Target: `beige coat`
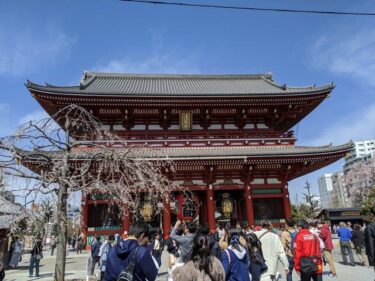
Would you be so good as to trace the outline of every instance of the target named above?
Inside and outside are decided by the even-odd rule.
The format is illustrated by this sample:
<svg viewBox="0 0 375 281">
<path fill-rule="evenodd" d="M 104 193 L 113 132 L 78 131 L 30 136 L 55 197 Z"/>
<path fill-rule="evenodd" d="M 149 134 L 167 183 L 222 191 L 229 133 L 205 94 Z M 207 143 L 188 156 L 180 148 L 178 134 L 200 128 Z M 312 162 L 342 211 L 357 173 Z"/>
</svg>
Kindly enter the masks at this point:
<svg viewBox="0 0 375 281">
<path fill-rule="evenodd" d="M 211 257 L 212 261 L 212 265 L 213 267 L 211 272 L 210 272 L 213 278 L 213 280 L 206 274 L 205 273 L 198 270 L 194 265 L 193 261 L 189 261 L 184 265 L 175 269 L 173 273 L 173 281 L 225 281 L 225 273 L 220 261 L 215 257 Z"/>
<path fill-rule="evenodd" d="M 270 232 L 262 236 L 262 234 L 268 231 L 266 228 L 261 230 L 254 233 L 259 237 L 262 244 L 262 251 L 264 256 L 265 262 L 268 267 L 267 272 L 263 273 L 260 280 L 270 280 L 270 275 L 276 275 L 278 268 L 278 263 L 280 260 L 286 270 L 289 266 L 289 265 L 285 251 L 280 239 L 279 236 L 274 233 Z"/>
</svg>

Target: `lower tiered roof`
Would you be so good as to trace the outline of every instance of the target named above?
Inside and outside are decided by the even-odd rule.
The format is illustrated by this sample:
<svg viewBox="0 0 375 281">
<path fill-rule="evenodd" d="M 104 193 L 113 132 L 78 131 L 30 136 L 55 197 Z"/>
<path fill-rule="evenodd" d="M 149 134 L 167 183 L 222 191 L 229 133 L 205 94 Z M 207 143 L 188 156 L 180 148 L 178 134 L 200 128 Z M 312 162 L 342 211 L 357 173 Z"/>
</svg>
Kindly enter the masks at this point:
<svg viewBox="0 0 375 281">
<path fill-rule="evenodd" d="M 209 166 L 221 165 L 228 163 L 239 165 L 253 165 L 256 170 L 258 164 L 261 169 L 273 169 L 276 174 L 278 169 L 286 168 L 293 171 L 289 173 L 288 180 L 292 179 L 328 165 L 343 157 L 351 150 L 353 146 L 352 142 L 337 146 L 330 145 L 309 147 L 307 146 L 256 146 L 240 147 L 231 146 L 221 147 L 194 147 L 172 148 L 150 148 L 145 146 L 141 147 L 120 147 L 116 148 L 119 152 L 133 159 L 164 160 L 171 160 L 176 164 L 177 168 L 183 166 L 188 167 Z M 21 151 L 24 164 L 37 172 L 43 167 L 48 167 L 48 159 L 55 160 L 64 156 L 59 152 L 27 151 Z M 71 155 L 71 162 L 78 162 L 92 159 L 92 156 L 97 153 L 97 148 L 82 145 L 74 150 Z M 264 164 L 271 165 L 267 168 Z"/>
</svg>

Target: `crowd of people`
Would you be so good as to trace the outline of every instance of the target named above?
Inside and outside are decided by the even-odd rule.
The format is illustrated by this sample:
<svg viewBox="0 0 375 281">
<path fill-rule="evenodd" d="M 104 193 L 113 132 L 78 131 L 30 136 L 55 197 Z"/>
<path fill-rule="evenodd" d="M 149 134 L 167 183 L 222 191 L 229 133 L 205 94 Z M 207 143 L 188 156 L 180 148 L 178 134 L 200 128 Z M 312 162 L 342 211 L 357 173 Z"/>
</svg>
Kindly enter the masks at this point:
<svg viewBox="0 0 375 281">
<path fill-rule="evenodd" d="M 132 223 L 124 238 L 117 235 L 110 235 L 102 242 L 100 236 L 94 238 L 91 243 L 91 252 L 89 273 L 94 276 L 95 268 L 99 268 L 98 279 L 107 281 L 148 280 L 156 280 L 162 261 L 161 257 L 164 247 L 168 252 L 168 281 L 225 281 L 277 281 L 285 274 L 287 281 L 293 281 L 293 270 L 299 275 L 301 281 L 322 280 L 323 265 L 327 264 L 329 269 L 328 277 L 335 278 L 337 273 L 332 252 L 334 248 L 331 234 L 336 233 L 339 239 L 343 265 L 355 266 L 355 255 L 361 266 L 375 266 L 375 205 L 371 210 L 374 221 L 368 224 L 365 229 L 358 224 L 351 225 L 341 222 L 335 230 L 327 224 L 316 221 L 303 220 L 297 224 L 291 219 L 287 219 L 281 228 L 274 228 L 269 221 L 262 221 L 258 226 L 242 227 L 238 224 L 234 227 L 217 225 L 215 231 L 210 231 L 208 226 L 198 226 L 192 222 L 182 222 L 178 220 L 172 229 L 168 240 L 164 242 L 162 230 L 151 229 L 147 223 L 140 221 Z M 39 276 L 39 264 L 43 256 L 43 246 L 46 242 L 38 235 L 34 239 L 30 253 L 29 276 Z M 17 268 L 24 250 L 24 242 L 17 237 L 13 237 L 9 253 L 8 268 Z M 69 238 L 69 247 L 80 253 L 84 247 L 82 236 Z M 52 256 L 58 243 L 57 237 L 52 237 L 49 243 Z M 6 266 L 0 263 L 0 278 Z"/>
<path fill-rule="evenodd" d="M 210 281 L 222 281 L 226 280 L 235 281 L 262 281 L 279 280 L 285 273 L 287 281 L 292 281 L 293 270 L 299 275 L 301 281 L 322 280 L 323 265 L 327 263 L 330 271 L 328 277 L 335 278 L 337 274 L 332 253 L 334 247 L 331 235 L 332 229 L 329 225 L 315 221 L 302 220 L 297 226 L 292 219 L 287 219 L 285 227 L 275 230 L 268 221 L 263 221 L 259 226 L 242 228 L 238 225 L 233 228 L 224 228 L 218 225 L 215 231 L 209 231 L 207 226 L 198 226 L 191 222 L 185 222 L 177 221 L 171 231 L 169 240 L 164 242 L 160 231 L 151 231 L 146 222 L 134 222 L 130 227 L 126 239 L 116 236 L 110 236 L 102 244 L 98 236 L 91 244 L 91 271 L 92 275 L 97 264 L 100 269 L 100 279 L 107 281 L 132 280 L 155 280 L 161 265 L 161 254 L 165 245 L 169 254 L 168 265 L 168 281 L 191 281 L 195 280 Z M 354 225 L 352 229 L 342 222 L 336 231 L 338 236 L 344 264 L 348 264 L 348 255 L 350 265 L 355 266 L 353 252 L 353 247 L 361 266 L 374 266 L 375 228 L 375 221 L 363 231 L 360 225 Z M 371 211 L 375 219 L 375 205 Z"/>
</svg>

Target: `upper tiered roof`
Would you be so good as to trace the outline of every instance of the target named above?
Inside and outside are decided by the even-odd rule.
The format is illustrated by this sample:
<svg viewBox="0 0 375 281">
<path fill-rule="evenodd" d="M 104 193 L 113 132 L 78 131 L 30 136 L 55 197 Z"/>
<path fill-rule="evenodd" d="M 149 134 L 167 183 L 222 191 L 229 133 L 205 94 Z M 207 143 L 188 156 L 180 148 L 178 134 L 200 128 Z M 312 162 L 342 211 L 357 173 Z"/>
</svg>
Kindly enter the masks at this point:
<svg viewBox="0 0 375 281">
<path fill-rule="evenodd" d="M 199 75 L 143 74 L 106 73 L 90 72 L 85 72 L 82 80 L 79 86 L 64 87 L 49 85 L 51 84 L 39 85 L 28 81 L 27 86 L 30 90 L 34 90 L 42 92 L 51 93 L 79 95 L 120 96 L 183 96 L 187 97 L 202 96 L 253 96 L 265 95 L 269 96 L 292 95 L 320 93 L 330 91 L 335 87 L 332 83 L 324 86 L 293 87 L 289 87 L 285 85 L 279 85 L 274 82 L 271 74 L 231 75 Z"/>
</svg>

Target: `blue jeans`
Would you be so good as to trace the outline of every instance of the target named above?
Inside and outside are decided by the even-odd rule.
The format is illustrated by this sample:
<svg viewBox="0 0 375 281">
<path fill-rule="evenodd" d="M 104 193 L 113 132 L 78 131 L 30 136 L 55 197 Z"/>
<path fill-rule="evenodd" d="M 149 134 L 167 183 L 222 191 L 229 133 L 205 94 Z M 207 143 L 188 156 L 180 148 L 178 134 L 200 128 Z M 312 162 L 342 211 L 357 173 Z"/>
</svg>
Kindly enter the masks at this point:
<svg viewBox="0 0 375 281">
<path fill-rule="evenodd" d="M 31 255 L 29 269 L 29 275 L 32 276 L 33 274 L 33 270 L 35 265 L 35 270 L 36 276 L 39 276 L 39 269 L 40 259 L 36 259 L 36 255 Z"/>
<path fill-rule="evenodd" d="M 351 246 L 350 241 L 340 241 L 340 246 L 343 259 L 344 264 L 347 265 L 348 263 L 348 261 L 346 255 L 347 254 L 349 255 L 350 263 L 351 265 L 355 265 L 353 254 Z"/>
<path fill-rule="evenodd" d="M 289 271 L 286 277 L 287 279 L 287 281 L 292 281 L 292 275 L 294 267 L 294 257 L 288 256 L 287 256 L 289 264 Z"/>
</svg>

